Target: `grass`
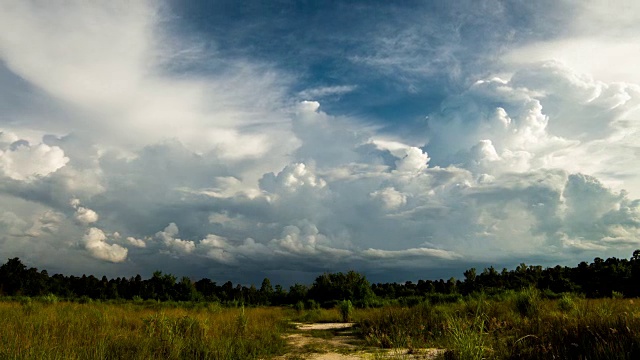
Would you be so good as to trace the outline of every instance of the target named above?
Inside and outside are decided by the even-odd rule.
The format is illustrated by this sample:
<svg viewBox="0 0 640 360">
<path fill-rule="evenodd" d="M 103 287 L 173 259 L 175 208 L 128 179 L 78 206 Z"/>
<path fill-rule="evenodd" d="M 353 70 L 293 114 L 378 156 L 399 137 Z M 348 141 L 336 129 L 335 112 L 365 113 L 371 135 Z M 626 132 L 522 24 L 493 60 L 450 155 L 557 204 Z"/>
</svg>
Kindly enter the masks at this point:
<svg viewBox="0 0 640 360">
<path fill-rule="evenodd" d="M 289 352 L 284 335 L 294 329 L 290 322 L 339 322 L 344 320 L 342 309 L 253 308 L 224 308 L 214 303 L 188 304 L 147 301 L 114 302 L 86 301 L 70 302 L 51 297 L 23 298 L 0 302 L 0 359 L 151 359 L 269 359 Z M 491 296 L 478 294 L 451 302 L 432 303 L 426 299 L 411 306 L 396 305 L 365 309 L 350 309 L 349 315 L 356 323 L 354 334 L 361 339 L 358 348 L 401 349 L 415 350 L 425 348 L 447 349 L 444 359 L 640 359 L 640 301 L 618 298 L 592 300 L 566 294 L 550 300 L 530 288 L 519 292 L 508 292 Z M 330 339 L 338 334 L 332 331 L 318 330 L 307 334 L 317 340 Z M 302 358 L 306 352 L 317 352 L 323 349 L 310 348 L 288 354 Z"/>
<path fill-rule="evenodd" d="M 276 308 L 270 309 L 183 309 L 179 308 L 156 310 L 130 303 L 117 305 L 94 303 L 81 304 L 75 303 L 30 301 L 22 303 L 0 303 L 0 358 L 37 359 L 147 359 L 152 358 L 175 359 L 250 359 L 265 358 L 286 352 L 286 343 L 280 335 L 286 328 L 282 311 Z"/>
<path fill-rule="evenodd" d="M 501 296 L 496 299 L 483 296 L 471 297 L 462 302 L 434 305 L 424 302 L 413 307 L 387 307 L 379 309 L 365 310 L 366 314 L 356 314 L 360 319 L 357 325 L 369 345 L 385 348 L 412 348 L 435 347 L 448 349 L 445 359 L 640 359 L 640 307 L 632 300 L 616 298 L 610 299 L 589 300 L 566 295 L 557 300 L 544 299 L 534 290 L 530 289 Z"/>
</svg>

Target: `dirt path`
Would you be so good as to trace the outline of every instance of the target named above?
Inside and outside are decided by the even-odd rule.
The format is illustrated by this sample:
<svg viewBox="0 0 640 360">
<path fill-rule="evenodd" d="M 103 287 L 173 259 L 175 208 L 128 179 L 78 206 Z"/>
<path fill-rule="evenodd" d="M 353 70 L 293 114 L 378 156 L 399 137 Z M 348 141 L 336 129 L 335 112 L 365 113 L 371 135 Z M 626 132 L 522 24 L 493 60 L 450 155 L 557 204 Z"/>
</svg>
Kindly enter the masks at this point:
<svg viewBox="0 0 640 360">
<path fill-rule="evenodd" d="M 427 359 L 431 360 L 436 359 L 442 352 L 436 349 L 429 349 L 408 351 L 404 349 L 397 349 L 385 351 L 368 348 L 358 339 L 353 334 L 353 323 L 325 323 L 305 324 L 295 323 L 297 332 L 288 335 L 287 340 L 293 350 L 286 355 L 278 358 L 282 360 L 296 360 L 300 359 L 321 360 L 349 360 L 372 359 Z"/>
</svg>

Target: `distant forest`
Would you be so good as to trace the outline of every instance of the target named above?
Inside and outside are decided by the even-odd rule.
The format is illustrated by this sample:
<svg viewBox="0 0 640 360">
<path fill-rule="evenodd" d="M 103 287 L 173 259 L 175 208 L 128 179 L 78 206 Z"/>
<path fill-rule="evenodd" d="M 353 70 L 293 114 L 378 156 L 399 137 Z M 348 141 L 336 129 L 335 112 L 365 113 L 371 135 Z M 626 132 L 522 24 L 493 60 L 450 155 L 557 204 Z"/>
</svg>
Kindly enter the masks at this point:
<svg viewBox="0 0 640 360">
<path fill-rule="evenodd" d="M 356 306 L 364 307 L 395 303 L 402 305 L 411 305 L 426 299 L 432 302 L 454 302 L 466 295 L 480 292 L 491 295 L 507 291 L 534 287 L 547 297 L 555 297 L 563 293 L 581 294 L 589 298 L 596 298 L 616 296 L 640 297 L 640 250 L 636 250 L 630 259 L 609 258 L 605 260 L 598 257 L 591 263 L 582 262 L 575 267 L 559 266 L 545 268 L 521 264 L 513 270 L 504 269 L 499 271 L 492 267 L 486 268 L 479 274 L 474 267 L 465 271 L 463 281 L 452 278 L 445 280 L 420 280 L 416 283 L 409 281 L 402 283 L 370 283 L 363 275 L 353 271 L 345 273 L 326 273 L 319 275 L 311 285 L 296 284 L 286 289 L 279 285 L 273 286 L 268 278 L 264 279 L 260 287 L 236 285 L 229 281 L 219 284 L 206 278 L 194 282 L 187 277 L 180 278 L 157 270 L 150 279 L 142 279 L 140 275 L 134 277 L 109 279 L 105 276 L 98 278 L 92 275 L 79 277 L 57 274 L 50 276 L 46 270 L 39 271 L 35 268 L 27 268 L 19 258 L 10 259 L 0 267 L 0 295 L 15 297 L 23 296 L 34 297 L 51 295 L 70 300 L 113 300 L 198 302 L 202 301 L 215 302 L 230 306 L 287 305 L 303 306 L 307 308 L 321 307 L 331 307 L 343 300 L 350 300 Z"/>
</svg>

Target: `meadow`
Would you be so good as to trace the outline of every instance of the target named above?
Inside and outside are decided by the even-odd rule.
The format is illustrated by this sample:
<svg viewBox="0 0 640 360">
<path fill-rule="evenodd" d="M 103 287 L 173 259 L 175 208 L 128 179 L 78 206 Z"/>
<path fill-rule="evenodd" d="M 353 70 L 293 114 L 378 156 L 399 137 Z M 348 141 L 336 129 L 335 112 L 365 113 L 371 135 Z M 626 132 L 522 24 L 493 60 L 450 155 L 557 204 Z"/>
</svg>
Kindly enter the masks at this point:
<svg viewBox="0 0 640 360">
<path fill-rule="evenodd" d="M 253 359 L 286 358 L 290 350 L 285 335 L 295 331 L 292 322 L 332 322 L 350 320 L 355 322 L 355 333 L 362 348 L 376 355 L 376 349 L 404 348 L 410 351 L 425 348 L 448 349 L 440 356 L 448 359 L 640 359 L 640 303 L 634 299 L 614 298 L 587 299 L 580 295 L 564 294 L 549 299 L 534 288 L 520 291 L 506 291 L 492 295 L 476 293 L 463 297 L 450 297 L 439 303 L 427 298 L 407 304 L 391 303 L 358 309 L 342 302 L 332 309 L 323 309 L 312 303 L 295 307 L 223 307 L 216 303 L 137 301 L 60 301 L 52 296 L 32 298 L 5 298 L 0 303 L 0 359 Z"/>
<path fill-rule="evenodd" d="M 284 353 L 286 344 L 281 335 L 289 325 L 284 320 L 283 310 L 278 308 L 222 308 L 216 304 L 195 304 L 169 305 L 155 302 L 85 303 L 54 301 L 45 299 L 24 299 L 0 303 L 0 359 L 235 359 L 261 359 Z"/>
</svg>

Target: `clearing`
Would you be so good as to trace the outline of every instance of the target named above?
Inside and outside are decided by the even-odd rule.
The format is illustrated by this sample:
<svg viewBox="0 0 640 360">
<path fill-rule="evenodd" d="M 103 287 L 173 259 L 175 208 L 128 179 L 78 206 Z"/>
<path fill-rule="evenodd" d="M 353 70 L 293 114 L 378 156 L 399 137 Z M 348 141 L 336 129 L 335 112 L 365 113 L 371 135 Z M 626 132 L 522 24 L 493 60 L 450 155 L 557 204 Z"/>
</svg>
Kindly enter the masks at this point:
<svg viewBox="0 0 640 360">
<path fill-rule="evenodd" d="M 291 349 L 288 354 L 278 358 L 284 360 L 308 359 L 313 360 L 349 360 L 372 359 L 436 359 L 444 353 L 442 349 L 402 349 L 384 350 L 368 347 L 360 340 L 354 336 L 353 323 L 314 323 L 310 324 L 294 323 L 297 330 L 286 337 Z"/>
</svg>

